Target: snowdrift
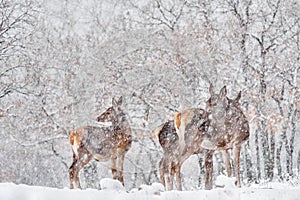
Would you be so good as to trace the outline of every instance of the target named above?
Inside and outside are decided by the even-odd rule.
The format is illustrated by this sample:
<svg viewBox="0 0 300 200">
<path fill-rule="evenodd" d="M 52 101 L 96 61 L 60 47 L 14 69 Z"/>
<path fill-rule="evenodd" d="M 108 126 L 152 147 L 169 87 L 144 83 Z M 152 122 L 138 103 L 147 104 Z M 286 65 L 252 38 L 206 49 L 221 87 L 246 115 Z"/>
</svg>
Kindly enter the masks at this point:
<svg viewBox="0 0 300 200">
<path fill-rule="evenodd" d="M 68 200 L 96 200 L 103 199 L 108 200 L 112 199 L 121 200 L 139 200 L 143 199 L 154 200 L 214 200 L 218 199 L 227 200 L 275 200 L 279 199 L 292 200 L 300 200 L 300 186 L 294 187 L 285 184 L 271 183 L 263 187 L 261 186 L 244 187 L 239 189 L 234 186 L 232 179 L 221 177 L 216 182 L 217 188 L 209 191 L 204 190 L 192 191 L 185 191 L 181 192 L 177 191 L 173 191 L 165 192 L 162 185 L 158 183 L 154 183 L 151 185 L 143 185 L 139 188 L 128 191 L 127 192 L 119 182 L 111 179 L 104 179 L 100 182 L 102 190 L 89 189 L 83 190 L 77 190 L 79 189 L 71 190 L 66 188 L 62 189 L 51 188 L 35 186 L 22 185 L 18 185 L 11 183 L 0 183 L 0 200 L 55 200 L 59 199 Z"/>
</svg>

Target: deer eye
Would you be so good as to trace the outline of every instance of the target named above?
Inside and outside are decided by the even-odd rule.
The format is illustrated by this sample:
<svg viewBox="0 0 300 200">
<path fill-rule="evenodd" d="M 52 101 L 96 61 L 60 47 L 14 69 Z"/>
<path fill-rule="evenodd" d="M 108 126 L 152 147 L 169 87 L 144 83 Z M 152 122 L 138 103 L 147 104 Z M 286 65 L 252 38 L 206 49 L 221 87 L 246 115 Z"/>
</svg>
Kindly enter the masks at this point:
<svg viewBox="0 0 300 200">
<path fill-rule="evenodd" d="M 210 106 L 211 107 L 216 105 L 217 103 L 216 99 L 210 98 L 207 103 L 209 107 Z"/>
</svg>

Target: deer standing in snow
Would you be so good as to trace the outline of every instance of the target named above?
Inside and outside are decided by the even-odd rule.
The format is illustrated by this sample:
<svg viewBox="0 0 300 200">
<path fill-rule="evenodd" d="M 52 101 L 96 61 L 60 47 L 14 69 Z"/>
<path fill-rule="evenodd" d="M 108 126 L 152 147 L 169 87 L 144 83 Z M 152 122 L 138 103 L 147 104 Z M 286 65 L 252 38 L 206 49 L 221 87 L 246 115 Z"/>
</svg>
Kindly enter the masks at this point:
<svg viewBox="0 0 300 200">
<path fill-rule="evenodd" d="M 241 96 L 241 93 L 233 100 L 226 97 L 227 92 L 225 87 L 221 90 L 219 95 L 213 93 L 213 85 L 210 85 L 210 90 L 211 98 L 206 102 L 208 112 L 202 110 L 203 115 L 195 114 L 195 108 L 177 113 L 174 117 L 174 121 L 168 121 L 157 129 L 157 135 L 164 152 L 162 158 L 159 163 L 160 179 L 165 186 L 167 190 L 173 190 L 174 173 L 176 177 L 176 184 L 177 190 L 182 190 L 180 173 L 180 169 L 183 162 L 194 153 L 205 153 L 205 167 L 206 171 L 205 180 L 205 189 L 212 189 L 212 182 L 213 162 L 212 158 L 215 150 L 222 150 L 228 176 L 232 176 L 232 171 L 230 162 L 230 158 L 228 150 L 233 148 L 234 152 L 234 163 L 237 179 L 237 187 L 241 186 L 240 180 L 239 165 L 240 150 L 241 146 L 249 137 L 249 126 L 245 116 L 242 111 L 238 102 Z"/>
<path fill-rule="evenodd" d="M 232 176 L 232 171 L 230 162 L 230 158 L 228 150 L 231 149 L 233 150 L 234 163 L 232 164 L 234 165 L 237 182 L 237 186 L 241 188 L 240 173 L 240 155 L 241 145 L 249 139 L 249 124 L 245 116 L 240 107 L 239 100 L 241 96 L 241 92 L 240 91 L 235 99 L 230 99 L 226 96 L 227 94 L 226 85 L 220 90 L 219 94 L 214 93 L 214 89 L 211 83 L 209 89 L 211 95 L 206 104 L 206 109 L 209 114 L 210 126 L 207 132 L 204 136 L 203 141 L 201 145 L 202 148 L 210 150 L 208 158 L 212 158 L 212 155 L 215 150 L 222 150 L 228 177 Z M 212 181 L 211 179 L 207 185 L 206 184 L 206 189 L 212 189 Z M 211 161 L 211 165 L 206 166 L 206 171 L 210 170 L 212 171 L 212 159 Z"/>
<path fill-rule="evenodd" d="M 124 186 L 123 171 L 123 166 L 125 155 L 131 147 L 132 139 L 131 128 L 126 116 L 121 108 L 122 100 L 121 96 L 117 102 L 113 97 L 112 102 L 112 107 L 109 108 L 103 113 L 97 117 L 97 122 L 112 122 L 112 126 L 107 127 L 87 126 L 72 130 L 69 137 L 70 142 L 72 146 L 73 156 L 73 162 L 69 169 L 70 188 L 74 189 L 74 182 L 78 188 L 81 188 L 78 175 L 80 170 L 93 159 L 102 162 L 110 160 L 111 162 L 111 169 L 114 179 L 118 179 Z"/>
<path fill-rule="evenodd" d="M 203 135 L 208 129 L 209 123 L 208 116 L 205 110 L 198 108 L 181 111 L 174 116 L 174 120 L 169 121 L 159 127 L 156 131 L 156 135 L 158 136 L 159 142 L 163 149 L 163 156 L 159 163 L 160 180 L 167 190 L 172 190 L 173 188 L 174 174 L 176 178 L 176 186 L 177 190 L 182 190 L 180 169 L 182 165 L 185 160 L 189 158 L 192 154 L 201 152 L 201 144 L 203 139 Z M 176 131 L 183 130 L 184 132 L 183 134 Z"/>
</svg>

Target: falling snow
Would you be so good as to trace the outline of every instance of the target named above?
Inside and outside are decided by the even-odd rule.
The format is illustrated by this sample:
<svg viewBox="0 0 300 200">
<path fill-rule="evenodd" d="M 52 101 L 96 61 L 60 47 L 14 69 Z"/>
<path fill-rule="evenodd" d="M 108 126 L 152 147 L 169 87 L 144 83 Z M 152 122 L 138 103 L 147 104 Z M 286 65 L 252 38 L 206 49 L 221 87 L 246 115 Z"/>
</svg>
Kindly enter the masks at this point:
<svg viewBox="0 0 300 200">
<path fill-rule="evenodd" d="M 300 185 L 300 66 L 300 4 L 298 0 L 273 1 L 265 0 L 213 0 L 209 1 L 185 0 L 132 0 L 128 1 L 110 0 L 50 0 L 46 1 L 32 0 L 1 0 L 0 5 L 0 110 L 0 199 L 54 199 L 57 192 L 67 199 L 88 196 L 92 199 L 106 197 L 125 199 L 147 197 L 155 199 L 214 199 L 297 199 Z M 204 154 L 192 154 L 183 164 L 181 170 L 183 192 L 161 192 L 158 164 L 163 155 L 163 150 L 155 134 L 157 128 L 168 121 L 172 121 L 176 113 L 193 108 L 201 108 L 213 113 L 208 118 L 213 122 L 208 128 L 209 136 L 219 138 L 225 129 L 228 133 L 222 140 L 230 140 L 229 132 L 247 132 L 249 124 L 250 138 L 242 144 L 240 161 L 241 189 L 234 188 L 234 184 L 221 186 L 217 178 L 226 174 L 225 164 L 220 150 L 213 154 L 213 191 L 204 191 L 205 173 Z M 111 162 L 97 162 L 93 160 L 78 174 L 83 190 L 69 191 L 69 171 L 73 158 L 69 137 L 71 131 L 80 127 L 106 127 L 105 140 L 109 138 L 113 122 L 97 122 L 97 117 L 112 106 L 112 99 L 123 96 L 122 108 L 132 131 L 132 144 L 124 160 L 124 186 L 110 189 L 110 181 L 104 182 L 112 178 Z M 219 112 L 208 107 L 207 102 L 211 96 L 210 83 L 216 88 L 213 96 L 218 96 L 220 89 L 226 86 L 227 90 L 226 100 L 228 105 Z M 235 115 L 236 111 L 228 110 L 231 105 L 238 105 L 244 115 Z M 215 143 L 205 140 L 201 147 L 214 148 Z M 103 148 L 106 152 L 112 149 L 110 145 L 92 150 L 99 151 Z M 98 147 L 100 140 L 92 140 L 91 144 Z M 229 153 L 233 164 L 233 151 Z M 233 179 L 237 175 L 233 169 Z"/>
</svg>

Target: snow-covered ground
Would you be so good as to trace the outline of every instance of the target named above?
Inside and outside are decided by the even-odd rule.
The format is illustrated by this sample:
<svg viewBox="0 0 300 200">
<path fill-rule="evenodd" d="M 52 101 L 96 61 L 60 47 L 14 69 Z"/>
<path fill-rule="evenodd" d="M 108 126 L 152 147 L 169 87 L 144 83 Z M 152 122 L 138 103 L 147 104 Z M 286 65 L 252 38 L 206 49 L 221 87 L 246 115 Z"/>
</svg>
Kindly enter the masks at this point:
<svg viewBox="0 0 300 200">
<path fill-rule="evenodd" d="M 221 176 L 217 179 L 216 183 L 219 187 L 209 191 L 204 190 L 192 191 L 185 191 L 181 192 L 177 191 L 164 192 L 162 184 L 154 183 L 151 186 L 143 185 L 139 188 L 130 191 L 126 191 L 119 182 L 108 178 L 101 180 L 101 186 L 102 190 L 89 189 L 83 190 L 71 190 L 67 188 L 61 189 L 22 185 L 16 185 L 12 183 L 0 183 L 0 200 L 55 200 L 59 199 L 68 200 L 96 200 L 103 199 L 108 200 L 112 199 L 129 200 L 139 199 L 158 200 L 214 200 L 218 199 L 223 200 L 275 200 L 279 199 L 290 200 L 300 200 L 300 186 L 294 187 L 286 184 L 270 183 L 264 186 L 258 186 L 244 187 L 240 189 L 236 188 L 233 183 L 233 179 Z"/>
</svg>

